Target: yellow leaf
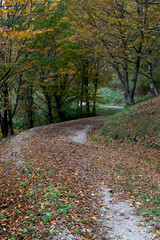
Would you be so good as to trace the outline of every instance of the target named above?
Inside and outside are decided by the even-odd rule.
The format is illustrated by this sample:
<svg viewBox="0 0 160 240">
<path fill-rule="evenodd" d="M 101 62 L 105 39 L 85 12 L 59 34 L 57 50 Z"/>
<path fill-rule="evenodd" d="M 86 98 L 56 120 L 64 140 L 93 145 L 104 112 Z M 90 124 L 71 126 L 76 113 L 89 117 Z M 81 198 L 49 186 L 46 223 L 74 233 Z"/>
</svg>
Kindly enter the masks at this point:
<svg viewBox="0 0 160 240">
<path fill-rule="evenodd" d="M 136 202 L 137 205 L 141 205 L 141 203 L 140 202 Z"/>
<path fill-rule="evenodd" d="M 66 200 L 65 198 L 64 203 L 67 204 L 68 202 L 67 198 Z"/>
<path fill-rule="evenodd" d="M 91 219 L 96 220 L 98 219 L 94 216 L 92 217 L 91 218 Z"/>
<path fill-rule="evenodd" d="M 55 220 L 53 220 L 52 219 L 51 224 L 54 224 L 55 222 Z"/>
</svg>

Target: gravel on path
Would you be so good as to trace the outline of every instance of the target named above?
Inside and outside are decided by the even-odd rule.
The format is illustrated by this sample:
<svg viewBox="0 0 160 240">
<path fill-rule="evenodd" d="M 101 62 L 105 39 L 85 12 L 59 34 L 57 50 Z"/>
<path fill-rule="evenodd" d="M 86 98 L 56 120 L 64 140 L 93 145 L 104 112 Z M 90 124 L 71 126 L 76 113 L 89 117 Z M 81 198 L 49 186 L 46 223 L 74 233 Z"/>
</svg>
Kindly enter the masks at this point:
<svg viewBox="0 0 160 240">
<path fill-rule="evenodd" d="M 144 223 L 142 223 L 142 219 L 136 214 L 136 208 L 130 206 L 130 201 L 126 200 L 122 202 L 116 201 L 113 197 L 112 198 L 108 189 L 104 187 L 102 187 L 102 192 L 101 190 L 102 198 L 102 203 L 103 207 L 101 209 L 101 217 L 100 221 L 103 227 L 103 231 L 105 231 L 107 227 L 106 235 L 107 239 L 114 240 L 122 239 L 123 240 L 151 240 L 155 238 L 151 232 L 153 227 L 149 226 L 144 225 Z M 86 142 L 86 137 L 87 133 L 92 126 L 90 125 L 86 125 L 82 130 L 75 132 L 74 136 L 70 137 L 74 142 L 78 143 L 83 144 Z"/>
</svg>

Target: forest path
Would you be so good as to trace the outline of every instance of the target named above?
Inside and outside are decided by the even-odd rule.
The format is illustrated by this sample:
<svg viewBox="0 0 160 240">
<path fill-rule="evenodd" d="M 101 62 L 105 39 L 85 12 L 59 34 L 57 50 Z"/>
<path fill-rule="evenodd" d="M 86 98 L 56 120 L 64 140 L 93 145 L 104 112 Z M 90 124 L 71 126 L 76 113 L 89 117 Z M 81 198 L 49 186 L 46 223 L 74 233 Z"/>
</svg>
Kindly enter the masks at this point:
<svg viewBox="0 0 160 240">
<path fill-rule="evenodd" d="M 156 239 L 151 232 L 151 226 L 145 227 L 145 224 L 140 217 L 136 215 L 134 197 L 126 191 L 119 190 L 118 195 L 118 186 L 124 182 L 123 173 L 132 168 L 132 170 L 148 176 L 149 181 L 153 184 L 159 184 L 159 174 L 154 166 L 152 169 L 152 177 L 149 173 L 147 164 L 130 154 L 130 147 L 125 151 L 122 145 L 109 144 L 102 140 L 94 141 L 90 141 L 88 134 L 96 132 L 103 124 L 108 117 L 104 116 L 76 120 L 34 128 L 20 134 L 11 139 L 7 144 L 4 144 L 0 156 L 2 168 L 5 172 L 5 178 L 9 183 L 4 185 L 6 191 L 12 187 L 15 188 L 10 192 L 12 201 L 19 201 L 18 195 L 14 196 L 16 187 L 12 185 L 15 172 L 24 171 L 29 164 L 34 164 L 35 168 L 40 169 L 41 167 L 43 174 L 42 176 L 43 180 L 41 184 L 36 182 L 37 175 L 34 174 L 33 178 L 28 187 L 30 192 L 32 187 L 40 189 L 50 182 L 54 181 L 57 185 L 61 186 L 65 185 L 73 195 L 74 211 L 63 221 L 58 217 L 54 223 L 54 227 L 58 228 L 58 234 L 54 237 L 45 239 L 59 239 L 63 240 L 80 239 L 100 239 L 149 240 Z M 17 223 L 7 219 L 9 222 L 9 229 L 4 231 L 4 237 L 6 231 L 12 232 L 17 227 Z M 35 228 L 35 237 L 47 233 L 40 232 L 37 226 Z M 124 172 L 120 175 L 118 171 L 120 164 Z M 52 177 L 48 178 L 46 173 L 51 170 L 52 172 Z M 77 234 L 73 234 L 74 229 L 78 229 Z M 25 177 L 25 184 L 30 181 Z M 81 231 L 79 238 L 78 231 Z M 86 219 L 90 219 L 88 224 Z M 10 164 L 10 170 L 7 169 Z M 122 166 L 126 167 L 125 171 Z M 38 219 L 36 224 L 39 225 Z M 27 188 L 25 185 L 25 192 Z"/>
<path fill-rule="evenodd" d="M 120 106 L 113 106 L 109 105 L 111 106 L 107 105 L 98 105 L 98 108 L 103 109 L 124 109 L 124 107 Z"/>
</svg>

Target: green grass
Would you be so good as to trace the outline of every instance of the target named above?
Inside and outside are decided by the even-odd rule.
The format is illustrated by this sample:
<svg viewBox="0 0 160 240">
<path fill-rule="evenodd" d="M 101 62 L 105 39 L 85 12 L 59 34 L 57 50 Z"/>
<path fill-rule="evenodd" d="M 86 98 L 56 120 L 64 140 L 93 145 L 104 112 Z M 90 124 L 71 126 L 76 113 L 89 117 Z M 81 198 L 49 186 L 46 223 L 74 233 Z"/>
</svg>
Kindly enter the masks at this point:
<svg viewBox="0 0 160 240">
<path fill-rule="evenodd" d="M 106 136 L 107 139 L 118 139 L 130 141 L 134 141 L 135 140 L 152 146 L 157 148 L 160 149 L 160 112 L 159 108 L 160 104 L 160 97 L 158 97 L 151 100 L 135 105 L 132 107 L 122 110 L 107 120 L 103 128 L 102 129 L 102 134 Z"/>
<path fill-rule="evenodd" d="M 101 97 L 100 103 L 102 104 L 109 105 L 118 106 L 116 105 L 120 106 L 124 106 L 125 105 L 123 91 L 121 90 L 114 91 L 110 89 L 104 88 L 103 89 L 99 89 L 98 93 Z"/>
<path fill-rule="evenodd" d="M 107 109 L 103 108 L 105 109 L 100 108 L 102 109 L 98 108 L 96 110 L 96 115 L 108 115 L 106 116 L 111 115 L 115 115 L 113 114 L 117 113 L 121 111 L 121 109 L 107 108 L 109 109 L 105 108 Z"/>
<path fill-rule="evenodd" d="M 124 90 L 118 89 L 115 91 L 108 88 L 102 88 L 104 89 L 99 89 L 98 94 L 101 100 L 98 102 L 101 104 L 108 105 L 119 106 L 123 106 L 125 105 L 125 101 L 123 91 Z M 150 93 L 145 96 L 140 97 L 135 95 L 135 102 L 143 101 L 151 98 L 153 96 Z"/>
</svg>

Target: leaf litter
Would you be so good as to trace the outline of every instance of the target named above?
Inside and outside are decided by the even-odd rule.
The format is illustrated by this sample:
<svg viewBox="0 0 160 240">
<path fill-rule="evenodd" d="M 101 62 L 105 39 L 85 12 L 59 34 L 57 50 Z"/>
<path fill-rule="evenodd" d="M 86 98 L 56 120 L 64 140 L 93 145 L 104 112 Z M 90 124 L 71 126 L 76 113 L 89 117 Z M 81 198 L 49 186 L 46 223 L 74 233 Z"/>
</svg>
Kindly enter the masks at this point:
<svg viewBox="0 0 160 240">
<path fill-rule="evenodd" d="M 118 204 L 123 203 L 130 203 L 131 213 L 135 207 L 143 211 L 143 202 L 139 202 L 145 198 L 141 194 L 143 189 L 146 199 L 159 193 L 159 172 L 157 167 L 158 159 L 156 150 L 151 150 L 143 149 L 137 144 L 133 145 L 125 143 L 116 142 L 108 143 L 102 137 L 95 141 L 91 141 L 89 135 L 85 144 L 85 133 L 90 131 L 95 134 L 103 124 L 107 117 L 102 116 L 85 119 L 82 119 L 39 127 L 29 130 L 20 135 L 18 135 L 6 143 L 0 144 L 1 151 L 0 155 L 1 163 L 1 221 L 2 225 L 1 232 L 2 239 L 93 239 L 128 239 L 123 236 L 115 231 L 113 222 L 113 218 L 117 216 L 125 219 L 127 213 L 121 208 L 120 213 L 113 209 L 109 210 L 104 201 L 104 193 L 107 201 L 113 201 Z M 147 221 L 151 220 L 152 229 L 147 229 L 147 231 L 156 230 L 152 233 L 144 232 L 143 238 L 136 239 L 158 239 L 158 235 L 159 227 L 157 217 L 151 213 L 145 212 L 143 220 Z M 144 222 L 138 220 L 138 224 L 129 230 L 135 235 L 135 228 L 141 229 Z M 144 161 L 147 150 L 148 152 L 147 156 L 152 158 L 152 162 Z M 147 207 L 152 210 L 153 201 L 149 201 Z M 76 138 L 80 137 L 80 143 L 72 141 Z M 78 134 L 79 132 L 83 138 Z M 130 184 L 133 183 L 134 187 Z"/>
</svg>

